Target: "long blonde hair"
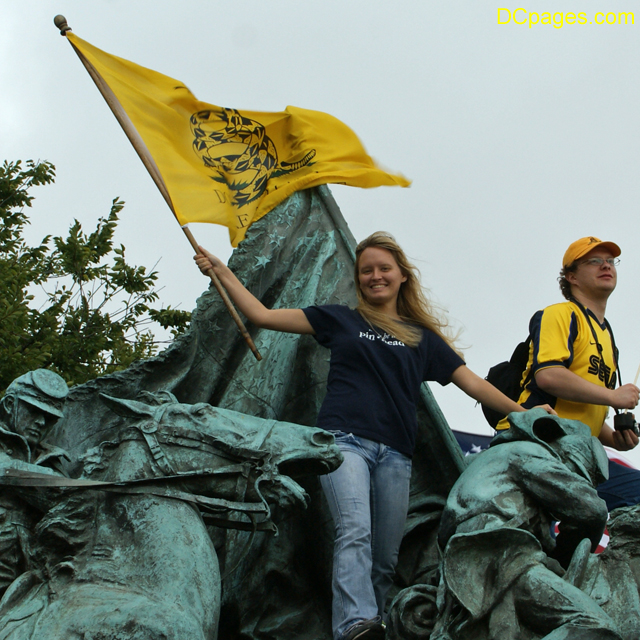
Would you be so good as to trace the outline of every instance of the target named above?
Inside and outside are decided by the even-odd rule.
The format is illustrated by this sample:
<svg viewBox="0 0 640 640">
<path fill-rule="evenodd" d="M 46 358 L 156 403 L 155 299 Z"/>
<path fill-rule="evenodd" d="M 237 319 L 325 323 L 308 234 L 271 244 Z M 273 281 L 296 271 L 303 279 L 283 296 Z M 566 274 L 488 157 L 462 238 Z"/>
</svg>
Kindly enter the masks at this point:
<svg viewBox="0 0 640 640">
<path fill-rule="evenodd" d="M 448 344 L 455 349 L 454 340 L 449 334 L 447 320 L 436 312 L 421 286 L 419 270 L 411 263 L 392 235 L 382 231 L 378 231 L 361 241 L 356 248 L 355 281 L 358 304 L 356 309 L 369 324 L 383 330 L 411 347 L 417 347 L 422 337 L 422 332 L 416 325 L 427 328 L 443 339 Z M 398 321 L 379 311 L 367 301 L 361 289 L 359 279 L 359 268 L 360 258 L 364 250 L 371 247 L 385 249 L 391 253 L 406 280 L 400 286 L 397 301 L 397 312 L 402 320 Z"/>
</svg>

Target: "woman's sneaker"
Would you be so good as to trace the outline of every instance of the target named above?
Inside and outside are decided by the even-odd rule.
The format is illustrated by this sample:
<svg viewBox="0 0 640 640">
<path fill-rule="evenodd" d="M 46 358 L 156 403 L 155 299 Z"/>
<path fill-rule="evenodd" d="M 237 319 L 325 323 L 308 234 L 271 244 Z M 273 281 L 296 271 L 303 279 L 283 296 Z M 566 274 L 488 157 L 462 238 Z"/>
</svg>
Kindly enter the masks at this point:
<svg viewBox="0 0 640 640">
<path fill-rule="evenodd" d="M 342 640 L 384 640 L 385 636 L 385 626 L 380 616 L 378 616 L 372 619 L 361 621 L 354 624 L 346 630 L 342 637 Z"/>
</svg>

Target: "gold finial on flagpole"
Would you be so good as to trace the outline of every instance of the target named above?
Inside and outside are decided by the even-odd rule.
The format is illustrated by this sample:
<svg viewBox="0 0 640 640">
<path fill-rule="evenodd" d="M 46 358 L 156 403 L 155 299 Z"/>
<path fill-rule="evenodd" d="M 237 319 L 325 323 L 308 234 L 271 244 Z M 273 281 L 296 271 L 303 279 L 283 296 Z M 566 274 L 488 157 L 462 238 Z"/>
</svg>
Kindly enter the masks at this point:
<svg viewBox="0 0 640 640">
<path fill-rule="evenodd" d="M 60 31 L 60 36 L 65 36 L 67 31 L 69 31 L 72 29 L 68 25 L 65 17 L 59 14 L 54 17 L 54 23 Z"/>
</svg>

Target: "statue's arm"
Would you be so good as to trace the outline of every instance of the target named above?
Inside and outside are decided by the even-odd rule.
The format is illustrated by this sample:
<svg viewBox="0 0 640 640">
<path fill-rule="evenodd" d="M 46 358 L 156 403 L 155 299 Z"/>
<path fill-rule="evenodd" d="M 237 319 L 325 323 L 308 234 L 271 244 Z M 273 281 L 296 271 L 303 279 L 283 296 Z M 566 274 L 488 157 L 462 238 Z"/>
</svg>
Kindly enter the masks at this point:
<svg viewBox="0 0 640 640">
<path fill-rule="evenodd" d="M 33 522 L 28 505 L 3 488 L 0 492 L 0 596 L 21 573 L 28 570 Z"/>
<path fill-rule="evenodd" d="M 5 453 L 0 453 L 0 494 L 17 498 L 18 502 L 33 514 L 37 513 L 42 514 L 50 509 L 59 499 L 61 489 L 54 487 L 47 487 L 46 476 L 61 477 L 62 473 L 52 468 L 38 464 L 33 464 L 9 457 Z M 38 482 L 39 475 L 44 482 Z M 52 458 L 49 462 L 55 462 Z"/>
<path fill-rule="evenodd" d="M 3 476 L 10 476 L 12 470 L 30 472 L 35 474 L 59 476 L 61 474 L 53 469 L 46 466 L 33 464 L 17 459 L 12 458 L 4 453 L 0 453 L 0 478 Z M 12 484 L 5 482 L 0 482 L 0 484 Z"/>
<path fill-rule="evenodd" d="M 568 563 L 575 548 L 583 538 L 589 538 L 594 551 L 601 538 L 608 516 L 606 505 L 600 498 L 592 484 L 579 475 L 573 472 L 560 461 L 548 455 L 530 455 L 520 459 L 514 470 L 517 475 L 517 481 L 523 491 L 541 508 L 547 512 L 556 520 L 560 521 L 555 557 L 564 565 Z"/>
</svg>

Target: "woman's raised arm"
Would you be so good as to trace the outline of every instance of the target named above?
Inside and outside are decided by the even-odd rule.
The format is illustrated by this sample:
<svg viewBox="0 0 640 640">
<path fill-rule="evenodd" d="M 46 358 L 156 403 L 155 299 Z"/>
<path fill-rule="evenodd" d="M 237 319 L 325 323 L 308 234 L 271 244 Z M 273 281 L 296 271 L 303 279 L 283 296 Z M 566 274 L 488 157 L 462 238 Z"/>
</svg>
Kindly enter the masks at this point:
<svg viewBox="0 0 640 640">
<path fill-rule="evenodd" d="M 199 245 L 199 253 L 194 256 L 195 261 L 202 273 L 206 275 L 209 268 L 213 270 L 239 310 L 256 326 L 273 330 L 301 334 L 315 334 L 314 330 L 301 309 L 268 309 L 252 294 L 244 286 L 227 266 L 219 259 Z"/>
</svg>

